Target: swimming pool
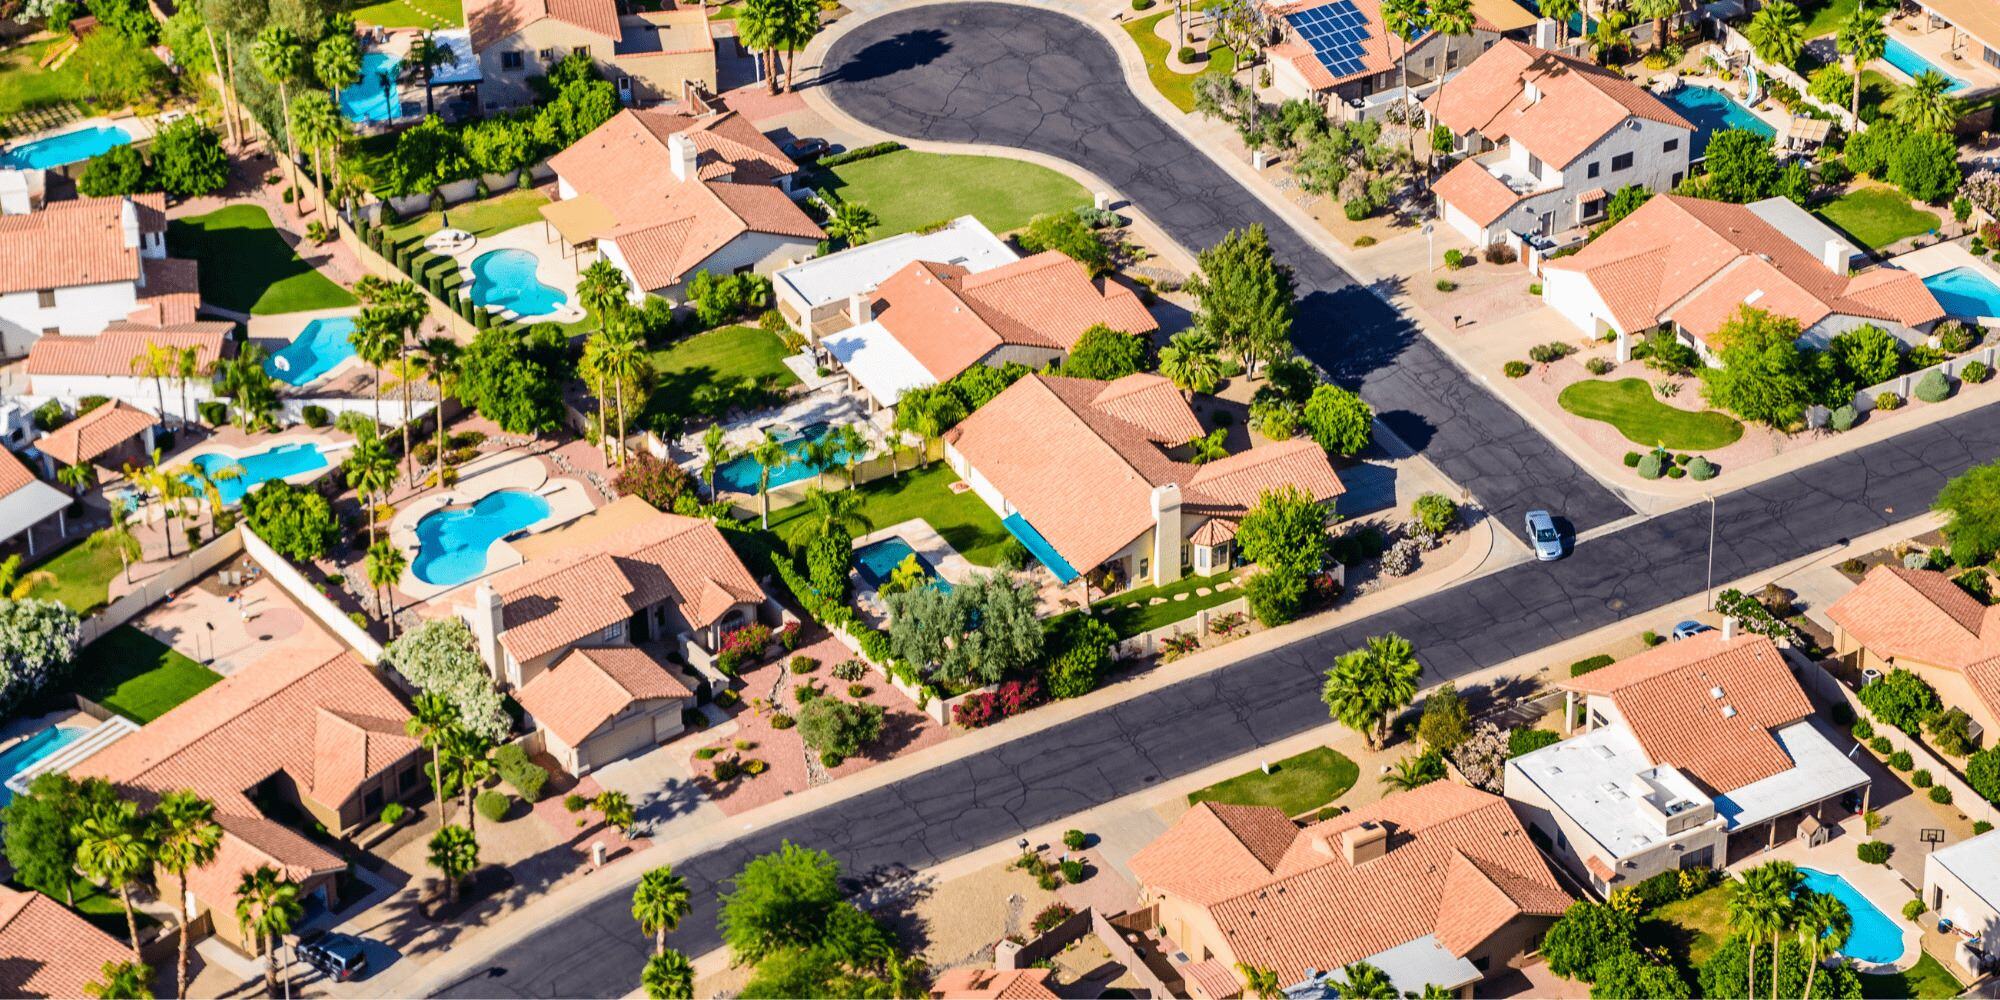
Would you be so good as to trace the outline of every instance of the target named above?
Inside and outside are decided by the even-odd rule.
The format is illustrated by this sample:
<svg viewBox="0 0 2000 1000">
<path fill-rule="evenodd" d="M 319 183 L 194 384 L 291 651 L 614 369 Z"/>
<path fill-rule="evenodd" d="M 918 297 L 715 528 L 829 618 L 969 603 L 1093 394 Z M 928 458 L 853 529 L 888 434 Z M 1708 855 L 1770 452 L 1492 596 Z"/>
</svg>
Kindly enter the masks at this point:
<svg viewBox="0 0 2000 1000">
<path fill-rule="evenodd" d="M 291 343 L 265 359 L 264 367 L 271 376 L 292 386 L 304 385 L 326 374 L 335 366 L 356 353 L 351 337 L 355 327 L 353 317 L 323 317 L 310 321 Z"/>
<path fill-rule="evenodd" d="M 0 168 L 24 169 L 50 168 L 87 160 L 118 146 L 130 144 L 132 137 L 125 129 L 115 126 L 95 126 L 28 142 L 13 146 L 0 153 Z"/>
<path fill-rule="evenodd" d="M 510 309 L 519 317 L 530 318 L 553 313 L 567 302 L 566 294 L 543 283 L 536 278 L 537 258 L 532 252 L 519 249 L 503 249 L 486 252 L 473 261 L 471 268 L 473 278 L 470 294 L 475 305 Z"/>
<path fill-rule="evenodd" d="M 38 732 L 0 753 L 0 807 L 10 802 L 13 793 L 4 786 L 17 775 L 59 751 L 85 734 L 86 729 L 57 726 L 51 726 Z"/>
<path fill-rule="evenodd" d="M 1925 71 L 1936 72 L 1951 82 L 1947 92 L 1955 94 L 1967 89 L 1967 83 L 1945 71 L 1914 50 L 1891 36 L 1886 42 L 1882 57 L 1893 66 L 1913 79 Z"/>
<path fill-rule="evenodd" d="M 1802 866 L 1799 870 L 1803 888 L 1835 896 L 1848 908 L 1852 928 L 1846 940 L 1836 946 L 1840 953 L 1862 963 L 1885 964 L 1897 962 L 1903 956 L 1904 946 L 1900 925 L 1885 914 L 1843 877 Z"/>
<path fill-rule="evenodd" d="M 439 510 L 426 515 L 417 522 L 418 549 L 411 570 L 420 581 L 441 586 L 452 586 L 470 580 L 486 570 L 490 545 L 549 516 L 551 508 L 546 498 L 521 490 L 498 490 L 483 497 L 469 506 Z"/>
<path fill-rule="evenodd" d="M 1691 146 L 1691 157 L 1698 160 L 1704 156 L 1706 148 L 1713 134 L 1724 129 L 1746 129 L 1768 138 L 1776 137 L 1775 127 L 1761 119 L 1724 91 L 1696 84 L 1684 84 L 1671 92 L 1659 96 L 1697 127 Z"/>
<path fill-rule="evenodd" d="M 823 421 L 802 426 L 792 437 L 783 440 L 783 445 L 795 460 L 771 468 L 769 486 L 774 488 L 814 476 L 820 471 L 801 459 L 808 444 L 822 440 L 832 433 L 832 425 Z M 744 453 L 718 466 L 715 486 L 720 491 L 724 490 L 755 495 L 759 488 L 761 468 L 755 459 Z M 836 455 L 836 465 L 845 461 L 845 452 Z"/>
<path fill-rule="evenodd" d="M 365 53 L 362 57 L 358 82 L 339 91 L 339 103 L 342 116 L 358 123 L 372 123 L 392 121 L 400 115 L 401 105 L 397 79 L 400 67 L 397 58 L 380 51 Z"/>
<path fill-rule="evenodd" d="M 215 481 L 224 503 L 237 503 L 249 490 L 262 483 L 328 467 L 329 462 L 317 442 L 298 442 L 278 445 L 234 459 L 218 454 L 203 454 L 192 459 L 191 464 L 213 477 L 218 469 L 234 467 L 241 471 L 235 478 Z M 199 488 L 199 481 L 189 477 L 189 482 Z"/>
<path fill-rule="evenodd" d="M 1932 293 L 1947 315 L 1965 317 L 2000 317 L 2000 286 L 1979 270 L 1969 266 L 1961 266 L 1923 278 L 1923 283 Z"/>
<path fill-rule="evenodd" d="M 952 585 L 941 577 L 933 566 L 915 551 L 907 541 L 898 535 L 867 544 L 854 551 L 855 570 L 869 586 L 878 589 L 891 578 L 894 572 L 906 559 L 915 558 L 930 578 L 933 586 L 947 593 L 952 590 Z"/>
</svg>

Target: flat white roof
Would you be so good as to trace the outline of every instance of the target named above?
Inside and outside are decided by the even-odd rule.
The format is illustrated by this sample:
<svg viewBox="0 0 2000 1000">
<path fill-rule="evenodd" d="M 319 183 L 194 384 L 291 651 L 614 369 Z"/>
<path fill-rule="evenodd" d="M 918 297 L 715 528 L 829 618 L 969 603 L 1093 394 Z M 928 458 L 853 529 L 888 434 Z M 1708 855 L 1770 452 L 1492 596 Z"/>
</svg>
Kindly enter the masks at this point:
<svg viewBox="0 0 2000 1000">
<path fill-rule="evenodd" d="M 0 542 L 15 537 L 69 506 L 71 499 L 69 495 L 40 480 L 33 480 L 0 497 Z"/>
<path fill-rule="evenodd" d="M 1773 735 L 1795 766 L 1791 769 L 1717 796 L 1716 811 L 1728 820 L 1730 829 L 1754 825 L 1867 784 L 1869 777 L 1818 728 L 1810 718 L 1778 730 Z"/>
<path fill-rule="evenodd" d="M 1398 991 L 1416 993 L 1431 985 L 1452 988 L 1478 980 L 1483 976 L 1472 962 L 1443 948 L 1434 935 L 1425 935 L 1362 960 L 1382 970 Z"/>
<path fill-rule="evenodd" d="M 937 384 L 930 372 L 878 321 L 832 333 L 822 339 L 822 345 L 863 388 L 882 406 L 894 406 L 908 390 Z"/>
<path fill-rule="evenodd" d="M 2000 829 L 1933 851 L 1928 858 L 1943 866 L 1991 907 L 2000 911 Z"/>
<path fill-rule="evenodd" d="M 1864 251 L 1843 237 L 1836 231 L 1809 212 L 1789 199 L 1782 197 L 1773 197 L 1745 205 L 1747 209 L 1824 264 L 1827 244 L 1831 242 L 1840 245 L 1844 250 L 1850 263 L 1866 257 Z"/>
<path fill-rule="evenodd" d="M 790 290 L 811 308 L 846 299 L 852 292 L 869 290 L 915 260 L 954 264 L 976 273 L 1016 261 L 1018 256 L 970 214 L 950 221 L 945 227 L 929 233 L 907 233 L 823 256 L 775 272 L 773 282 Z"/>
<path fill-rule="evenodd" d="M 1661 831 L 1652 808 L 1638 800 L 1644 794 L 1667 806 L 1686 803 L 1671 811 L 1680 812 L 1710 804 L 1710 799 L 1690 779 L 1671 766 L 1654 766 L 1624 723 L 1603 726 L 1515 759 L 1510 763 L 1544 792 L 1555 805 L 1615 856 L 1613 860 L 1640 853 L 1670 838 Z"/>
</svg>

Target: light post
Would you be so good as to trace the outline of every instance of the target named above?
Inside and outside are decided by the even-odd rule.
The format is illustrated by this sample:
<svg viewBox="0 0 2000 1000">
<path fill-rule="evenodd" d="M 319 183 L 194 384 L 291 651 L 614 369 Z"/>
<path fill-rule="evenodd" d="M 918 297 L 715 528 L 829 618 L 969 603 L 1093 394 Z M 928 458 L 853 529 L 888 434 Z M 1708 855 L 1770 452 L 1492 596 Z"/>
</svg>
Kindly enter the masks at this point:
<svg viewBox="0 0 2000 1000">
<path fill-rule="evenodd" d="M 1704 494 L 1703 498 L 1708 501 L 1711 509 L 1711 518 L 1709 528 L 1707 568 L 1707 579 L 1705 591 L 1705 599 L 1707 610 L 1713 611 L 1713 572 L 1716 526 L 1716 503 L 1713 494 Z"/>
<path fill-rule="evenodd" d="M 1427 239 L 1427 271 L 1435 271 L 1434 224 L 1426 220 L 1422 227 L 1422 231 Z"/>
</svg>

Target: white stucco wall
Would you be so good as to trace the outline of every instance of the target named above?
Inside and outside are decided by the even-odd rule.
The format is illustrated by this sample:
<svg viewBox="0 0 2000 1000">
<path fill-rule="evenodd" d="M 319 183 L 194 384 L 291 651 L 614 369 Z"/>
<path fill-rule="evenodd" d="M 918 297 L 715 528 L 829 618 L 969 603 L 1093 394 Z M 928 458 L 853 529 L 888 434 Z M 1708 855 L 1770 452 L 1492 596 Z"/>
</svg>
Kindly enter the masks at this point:
<svg viewBox="0 0 2000 1000">
<path fill-rule="evenodd" d="M 101 332 L 109 323 L 126 318 L 136 307 L 138 291 L 135 282 L 125 281 L 53 289 L 54 306 L 41 306 L 39 291 L 31 290 L 0 295 L 0 353 L 9 358 L 25 354 L 31 344 L 45 332 L 52 331 L 67 335 L 86 335 Z"/>
</svg>

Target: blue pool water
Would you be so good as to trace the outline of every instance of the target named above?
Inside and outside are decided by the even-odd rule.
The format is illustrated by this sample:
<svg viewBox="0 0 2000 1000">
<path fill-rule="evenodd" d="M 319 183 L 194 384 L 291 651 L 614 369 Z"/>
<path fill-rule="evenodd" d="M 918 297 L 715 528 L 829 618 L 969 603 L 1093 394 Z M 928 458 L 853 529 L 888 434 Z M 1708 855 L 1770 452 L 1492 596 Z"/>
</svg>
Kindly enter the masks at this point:
<svg viewBox="0 0 2000 1000">
<path fill-rule="evenodd" d="M 718 491 L 731 491 L 755 495 L 760 487 L 761 466 L 747 454 L 729 460 L 717 468 L 716 487 Z M 824 439 L 833 429 L 829 423 L 818 422 L 804 426 L 782 443 L 793 456 L 802 456 L 807 444 Z M 771 468 L 769 483 L 771 489 L 816 475 L 818 471 L 805 461 L 796 459 L 783 465 Z M 845 452 L 836 457 L 836 464 L 844 462 Z"/>
<path fill-rule="evenodd" d="M 537 257 L 527 250 L 504 249 L 487 252 L 475 259 L 471 266 L 473 278 L 470 295 L 475 305 L 508 308 L 520 317 L 529 318 L 550 314 L 567 302 L 566 294 L 542 283 L 536 277 Z"/>
<path fill-rule="evenodd" d="M 1747 129 L 1769 138 L 1776 136 L 1775 127 L 1764 121 L 1723 91 L 1700 85 L 1685 84 L 1660 97 L 1696 126 L 1691 148 L 1691 158 L 1701 159 L 1714 132 L 1726 129 Z"/>
<path fill-rule="evenodd" d="M 7 782 L 26 769 L 47 758 L 84 735 L 86 729 L 52 726 L 38 732 L 0 753 L 0 807 L 5 805 L 12 799 L 12 792 L 4 787 Z"/>
<path fill-rule="evenodd" d="M 1846 940 L 1835 945 L 1840 953 L 1863 963 L 1883 964 L 1896 962 L 1902 957 L 1904 946 L 1900 926 L 1880 910 L 1843 877 L 1804 867 L 1799 870 L 1804 888 L 1834 896 L 1847 906 L 1852 928 Z"/>
<path fill-rule="evenodd" d="M 1913 78 L 1928 70 L 1943 76 L 1952 83 L 1947 92 L 1955 94 L 1967 89 L 1968 84 L 1939 67 L 1895 38 L 1891 37 L 1886 40 L 1883 58 L 1899 70 Z"/>
<path fill-rule="evenodd" d="M 329 462 L 315 441 L 279 445 L 247 455 L 238 460 L 215 454 L 200 455 L 191 460 L 193 464 L 212 477 L 219 468 L 236 467 L 241 471 L 236 478 L 216 481 L 218 490 L 225 503 L 237 503 L 249 490 L 262 483 L 328 467 Z M 198 482 L 189 480 L 199 488 Z"/>
<path fill-rule="evenodd" d="M 292 386 L 304 385 L 324 375 L 338 364 L 356 353 L 351 337 L 355 327 L 353 317 L 329 317 L 311 320 L 290 344 L 277 351 L 265 360 L 264 367 L 271 376 Z"/>
<path fill-rule="evenodd" d="M 368 52 L 362 56 L 359 81 L 339 92 L 339 103 L 342 116 L 357 123 L 374 123 L 391 121 L 399 116 L 401 105 L 397 79 L 400 61 L 384 52 Z"/>
<path fill-rule="evenodd" d="M 0 168 L 26 169 L 56 167 L 89 159 L 118 146 L 130 144 L 132 137 L 125 129 L 115 126 L 97 126 L 77 130 L 13 146 L 0 153 Z"/>
<path fill-rule="evenodd" d="M 854 552 L 855 569 L 869 586 L 879 588 L 890 579 L 896 569 L 907 558 L 915 556 L 931 578 L 933 586 L 948 593 L 952 590 L 952 585 L 940 577 L 935 568 L 915 552 L 908 542 L 899 536 L 892 536 L 861 547 Z"/>
<path fill-rule="evenodd" d="M 2000 317 L 2000 285 L 1973 267 L 1961 266 L 1924 278 L 1923 282 L 1940 304 L 1947 315 L 1965 317 Z"/>
<path fill-rule="evenodd" d="M 550 515 L 550 505 L 544 498 L 522 490 L 500 490 L 485 496 L 468 507 L 436 511 L 421 518 L 417 524 L 418 549 L 411 570 L 420 581 L 449 587 L 476 577 L 486 569 L 489 545 Z"/>
</svg>

